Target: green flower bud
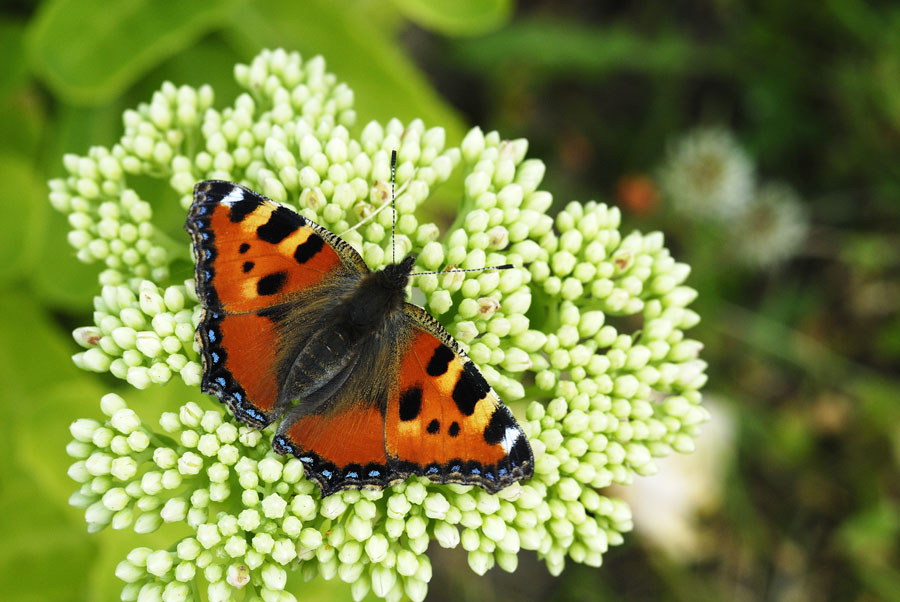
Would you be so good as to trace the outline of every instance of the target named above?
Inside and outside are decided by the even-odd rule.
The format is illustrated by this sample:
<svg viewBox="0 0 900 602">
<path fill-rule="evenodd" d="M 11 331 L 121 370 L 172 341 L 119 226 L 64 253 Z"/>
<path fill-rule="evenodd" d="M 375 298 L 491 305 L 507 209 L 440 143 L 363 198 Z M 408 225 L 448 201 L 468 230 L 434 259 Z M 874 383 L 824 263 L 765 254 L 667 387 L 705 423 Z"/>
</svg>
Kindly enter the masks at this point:
<svg viewBox="0 0 900 602">
<path fill-rule="evenodd" d="M 186 516 L 188 508 L 187 502 L 182 498 L 170 498 L 164 505 L 160 512 L 160 516 L 164 522 L 176 522 L 184 520 Z"/>
<path fill-rule="evenodd" d="M 318 549 L 322 543 L 322 536 L 320 532 L 311 528 L 304 528 L 300 533 L 298 541 L 299 544 L 297 550 L 298 555 L 304 557 L 309 552 Z"/>
<path fill-rule="evenodd" d="M 471 552 L 480 548 L 481 542 L 480 537 L 475 529 L 467 528 L 462 531 L 460 539 L 463 549 Z"/>
<path fill-rule="evenodd" d="M 203 466 L 203 461 L 201 457 L 193 452 L 188 451 L 180 456 L 177 463 L 177 467 L 179 472 L 184 475 L 197 475 Z"/>
<path fill-rule="evenodd" d="M 225 582 L 236 589 L 241 589 L 247 585 L 250 582 L 251 578 L 249 569 L 243 565 L 236 565 L 232 564 L 227 568 Z"/>
<path fill-rule="evenodd" d="M 142 534 L 146 534 L 151 533 L 157 530 L 161 524 L 162 520 L 158 513 L 144 513 L 135 520 L 134 527 L 135 533 Z"/>
<path fill-rule="evenodd" d="M 127 583 L 133 583 L 144 577 L 146 573 L 140 568 L 136 566 L 127 560 L 123 560 L 116 565 L 115 573 L 116 577 Z"/>
<path fill-rule="evenodd" d="M 146 561 L 146 568 L 148 573 L 161 577 L 166 575 L 171 569 L 173 565 L 173 559 L 171 554 L 164 550 L 158 550 L 148 554 Z"/>
<path fill-rule="evenodd" d="M 85 442 L 92 442 L 94 434 L 100 425 L 97 421 L 88 419 L 79 419 L 70 424 L 70 432 L 76 441 Z"/>
<path fill-rule="evenodd" d="M 493 556 L 480 550 L 474 550 L 469 552 L 468 557 L 468 563 L 470 567 L 477 575 L 482 576 L 493 566 L 494 560 Z"/>
</svg>

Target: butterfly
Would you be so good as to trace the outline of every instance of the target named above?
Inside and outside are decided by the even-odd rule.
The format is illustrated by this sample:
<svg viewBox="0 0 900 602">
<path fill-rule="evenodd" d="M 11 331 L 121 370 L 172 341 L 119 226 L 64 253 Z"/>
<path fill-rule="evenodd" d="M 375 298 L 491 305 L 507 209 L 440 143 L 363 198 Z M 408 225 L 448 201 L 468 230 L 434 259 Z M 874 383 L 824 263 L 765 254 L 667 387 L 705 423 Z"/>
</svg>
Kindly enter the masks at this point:
<svg viewBox="0 0 900 602">
<path fill-rule="evenodd" d="M 276 453 L 294 455 L 302 462 L 307 478 L 319 485 L 323 497 L 347 488 L 384 488 L 418 474 L 435 482 L 477 485 L 492 493 L 533 474 L 534 462 L 530 445 L 513 416 L 452 336 L 427 311 L 406 301 L 406 287 L 416 259 L 410 255 L 373 273 L 356 250 L 341 238 L 289 208 L 238 184 L 222 181 L 198 182 L 185 228 L 191 234 L 196 262 L 195 283 L 203 312 L 197 331 L 203 365 L 202 390 L 218 397 L 242 423 L 261 429 L 282 418 L 272 443 Z"/>
</svg>

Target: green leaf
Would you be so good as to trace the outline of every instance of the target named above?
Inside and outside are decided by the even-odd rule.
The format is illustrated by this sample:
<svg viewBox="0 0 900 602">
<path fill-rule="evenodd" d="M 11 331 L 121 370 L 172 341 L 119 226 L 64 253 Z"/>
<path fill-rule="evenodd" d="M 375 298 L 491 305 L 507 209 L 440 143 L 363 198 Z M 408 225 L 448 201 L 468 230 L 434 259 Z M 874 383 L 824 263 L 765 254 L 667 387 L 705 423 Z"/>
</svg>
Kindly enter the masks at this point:
<svg viewBox="0 0 900 602">
<path fill-rule="evenodd" d="M 159 2 L 152 0 L 135 0 L 111 3 L 100 0 L 53 0 L 42 5 L 28 32 L 27 49 L 32 67 L 52 89 L 67 100 L 79 103 L 98 103 L 112 99 L 162 60 L 183 50 L 226 18 L 234 5 L 234 0 L 194 0 L 190 2 Z"/>
<path fill-rule="evenodd" d="M 177 54 L 169 58 L 156 67 L 130 89 L 124 100 L 123 107 L 132 107 L 151 98 L 153 93 L 160 89 L 160 82 L 170 81 L 178 86 L 187 85 L 198 87 L 204 84 L 210 85 L 215 92 L 216 99 L 232 99 L 243 91 L 234 79 L 234 65 L 244 59 L 221 35 L 214 34 L 204 38 L 201 43 L 195 44 L 188 51 Z"/>
<path fill-rule="evenodd" d="M 393 117 L 406 121 L 421 117 L 427 126 L 441 125 L 446 129 L 448 143 L 458 142 L 464 133 L 464 125 L 458 114 L 441 99 L 414 65 L 379 28 L 371 26 L 364 14 L 347 10 L 337 3 L 315 0 L 300 3 L 288 0 L 241 4 L 235 12 L 232 27 L 225 32 L 249 58 L 261 49 L 281 46 L 288 50 L 299 50 L 305 58 L 320 54 L 326 58 L 329 70 L 353 89 L 359 101 L 356 105 L 359 126 L 373 119 L 384 122 Z"/>
<path fill-rule="evenodd" d="M 65 476 L 69 461 L 63 448 L 70 439 L 67 427 L 72 418 L 85 413 L 82 397 L 87 394 L 96 399 L 97 389 L 89 390 L 89 382 L 70 360 L 75 344 L 29 296 L 8 290 L 0 290 L 0 337 L 5 342 L 0 348 L 0 380 L 3 384 L 5 420 L 9 436 L 0 438 L 0 530 L 5 538 L 0 551 L 0 586 L 4 600 L 85 600 L 86 575 L 96 548 L 87 535 L 80 511 L 68 507 L 67 498 L 76 486 Z"/>
<path fill-rule="evenodd" d="M 25 81 L 27 74 L 27 66 L 24 59 L 23 46 L 25 26 L 21 23 L 3 18 L 0 22 L 0 92 L 19 86 Z"/>
<path fill-rule="evenodd" d="M 41 234 L 48 210 L 45 186 L 32 166 L 19 156 L 0 152 L 0 181 L 4 182 L 0 196 L 0 210 L 3 214 L 3 226 L 0 232 L 0 284 L 23 274 L 35 261 Z"/>
<path fill-rule="evenodd" d="M 459 58 L 476 68 L 496 72 L 498 65 L 513 61 L 525 64 L 530 68 L 553 74 L 572 72 L 596 75 L 622 68 L 634 69 L 643 72 L 683 72 L 697 67 L 690 40 L 674 33 L 661 33 L 652 37 L 640 35 L 628 28 L 614 26 L 606 28 L 580 26 L 569 22 L 552 22 L 532 20 L 519 22 L 496 33 L 478 39 L 461 41 L 453 49 Z"/>
<path fill-rule="evenodd" d="M 423 27 L 445 35 L 458 36 L 470 36 L 482 34 L 498 29 L 506 23 L 511 15 L 513 7 L 511 0 L 455 0 L 451 3 L 444 0 L 394 0 L 395 6 L 410 20 Z"/>
<path fill-rule="evenodd" d="M 89 568 L 95 555 L 96 547 L 87 534 L 83 522 L 78 519 L 77 511 L 47 502 L 46 493 L 31 485 L 31 475 L 27 472 L 5 463 L 0 472 L 3 484 L 0 493 L 0 530 L 3 534 L 3 545 L 0 549 L 0 588 L 4 593 L 2 599 L 20 601 L 58 600 L 62 602 L 87 599 L 85 591 Z M 47 453 L 64 453 L 59 448 Z"/>
<path fill-rule="evenodd" d="M 99 292 L 98 276 L 103 264 L 85 264 L 77 260 L 74 249 L 68 244 L 66 237 L 70 229 L 65 216 L 54 210 L 50 210 L 47 217 L 43 242 L 39 250 L 35 268 L 31 273 L 31 281 L 39 298 L 54 307 L 62 307 L 86 313 L 90 311 L 93 298 Z"/>
<path fill-rule="evenodd" d="M 49 316 L 30 296 L 7 289 L 0 291 L 0 338 L 4 343 L 0 348 L 0 379 L 6 392 L 26 393 L 33 397 L 40 389 L 59 382 L 67 382 L 85 375 L 71 362 L 71 355 L 79 350 L 65 328 L 54 323 Z M 30 399 L 29 403 L 33 404 L 35 399 Z"/>
<path fill-rule="evenodd" d="M 30 159 L 36 156 L 46 122 L 44 106 L 41 100 L 41 94 L 35 86 L 25 85 L 6 92 L 0 92 L 0 130 L 3 134 L 0 138 L 0 149 Z"/>
<path fill-rule="evenodd" d="M 18 463 L 29 475 L 29 487 L 38 485 L 48 496 L 46 502 L 66 506 L 69 495 L 79 486 L 67 477 L 67 470 L 74 460 L 65 453 L 64 447 L 72 439 L 68 428 L 74 420 L 83 417 L 103 419 L 99 409 L 99 400 L 105 392 L 99 379 L 87 374 L 65 382 L 57 382 L 56 386 L 42 388 L 30 391 L 18 399 L 14 398 L 15 402 L 22 405 L 17 420 L 14 455 Z M 52 406 L 54 411 L 46 411 Z"/>
</svg>

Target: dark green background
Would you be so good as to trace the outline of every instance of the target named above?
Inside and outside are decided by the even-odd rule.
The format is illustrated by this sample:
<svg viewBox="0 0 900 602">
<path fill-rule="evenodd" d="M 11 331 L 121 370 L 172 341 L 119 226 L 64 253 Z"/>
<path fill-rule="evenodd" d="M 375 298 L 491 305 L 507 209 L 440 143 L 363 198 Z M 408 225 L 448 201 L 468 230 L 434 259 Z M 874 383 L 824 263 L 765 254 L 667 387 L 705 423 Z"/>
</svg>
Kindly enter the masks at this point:
<svg viewBox="0 0 900 602">
<path fill-rule="evenodd" d="M 691 335 L 707 344 L 708 387 L 736 415 L 736 447 L 719 508 L 702 519 L 716 549 L 700 562 L 669 559 L 631 534 L 623 547 L 610 552 L 601 570 L 570 565 L 559 579 L 550 578 L 527 551 L 514 576 L 495 569 L 481 580 L 468 571 L 462 550 L 437 553 L 430 599 L 667 600 L 900 600 L 900 473 L 900 234 L 900 7 L 890 3 L 834 0 L 811 3 L 716 0 L 688 3 L 541 2 L 404 0 L 312 1 L 197 0 L 192 2 L 65 0 L 38 2 L 4 2 L 0 17 L 0 364 L 5 431 L 0 440 L 0 596 L 5 600 L 110 600 L 119 597 L 114 565 L 135 545 L 166 546 L 168 534 L 86 533 L 81 512 L 65 504 L 75 485 L 66 478 L 68 425 L 77 416 L 97 416 L 99 396 L 123 385 L 110 377 L 82 373 L 71 364 L 71 328 L 89 323 L 98 269 L 77 263 L 65 239 L 66 219 L 49 208 L 45 181 L 62 174 L 61 154 L 114 143 L 121 134 L 121 111 L 147 99 L 163 81 L 214 86 L 220 107 L 237 93 L 231 70 L 266 46 L 324 55 L 330 69 L 354 89 L 360 129 L 369 119 L 422 118 L 428 126 L 443 125 L 452 144 L 472 125 L 531 140 L 530 154 L 548 163 L 545 186 L 560 204 L 573 199 L 615 201 L 615 183 L 626 173 L 654 174 L 670 141 L 702 123 L 729 126 L 755 160 L 762 179 L 784 180 L 798 190 L 812 218 L 810 239 L 791 262 L 770 271 L 750 271 L 719 261 L 728 237 L 711 226 L 699 227 L 660 205 L 651 213 L 625 213 L 624 229 L 663 230 L 678 259 L 691 263 L 702 323 Z M 200 395 L 175 384 L 127 396 L 149 414 Z M 300 594 L 305 600 L 347 598 L 346 586 L 312 582 Z"/>
</svg>

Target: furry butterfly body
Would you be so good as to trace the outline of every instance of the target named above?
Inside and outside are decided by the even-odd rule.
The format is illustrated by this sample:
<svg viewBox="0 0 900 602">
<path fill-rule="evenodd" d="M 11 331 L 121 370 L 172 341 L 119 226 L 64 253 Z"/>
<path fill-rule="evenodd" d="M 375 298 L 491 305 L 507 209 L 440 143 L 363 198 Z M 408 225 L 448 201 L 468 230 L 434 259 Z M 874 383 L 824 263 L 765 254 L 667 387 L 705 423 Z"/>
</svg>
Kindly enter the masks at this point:
<svg viewBox="0 0 900 602">
<path fill-rule="evenodd" d="M 294 454 L 302 462 L 307 475 L 327 495 L 346 488 L 385 487 L 416 474 L 436 482 L 474 484 L 492 493 L 533 474 L 533 456 L 523 431 L 478 370 L 443 327 L 423 309 L 405 301 L 405 290 L 415 260 L 411 257 L 372 273 L 359 254 L 345 241 L 297 213 L 250 190 L 230 182 L 208 181 L 197 184 L 186 226 L 193 240 L 196 261 L 195 280 L 204 315 L 197 329 L 203 361 L 202 389 L 217 396 L 242 422 L 260 429 L 283 417 L 272 445 L 277 452 Z"/>
</svg>

